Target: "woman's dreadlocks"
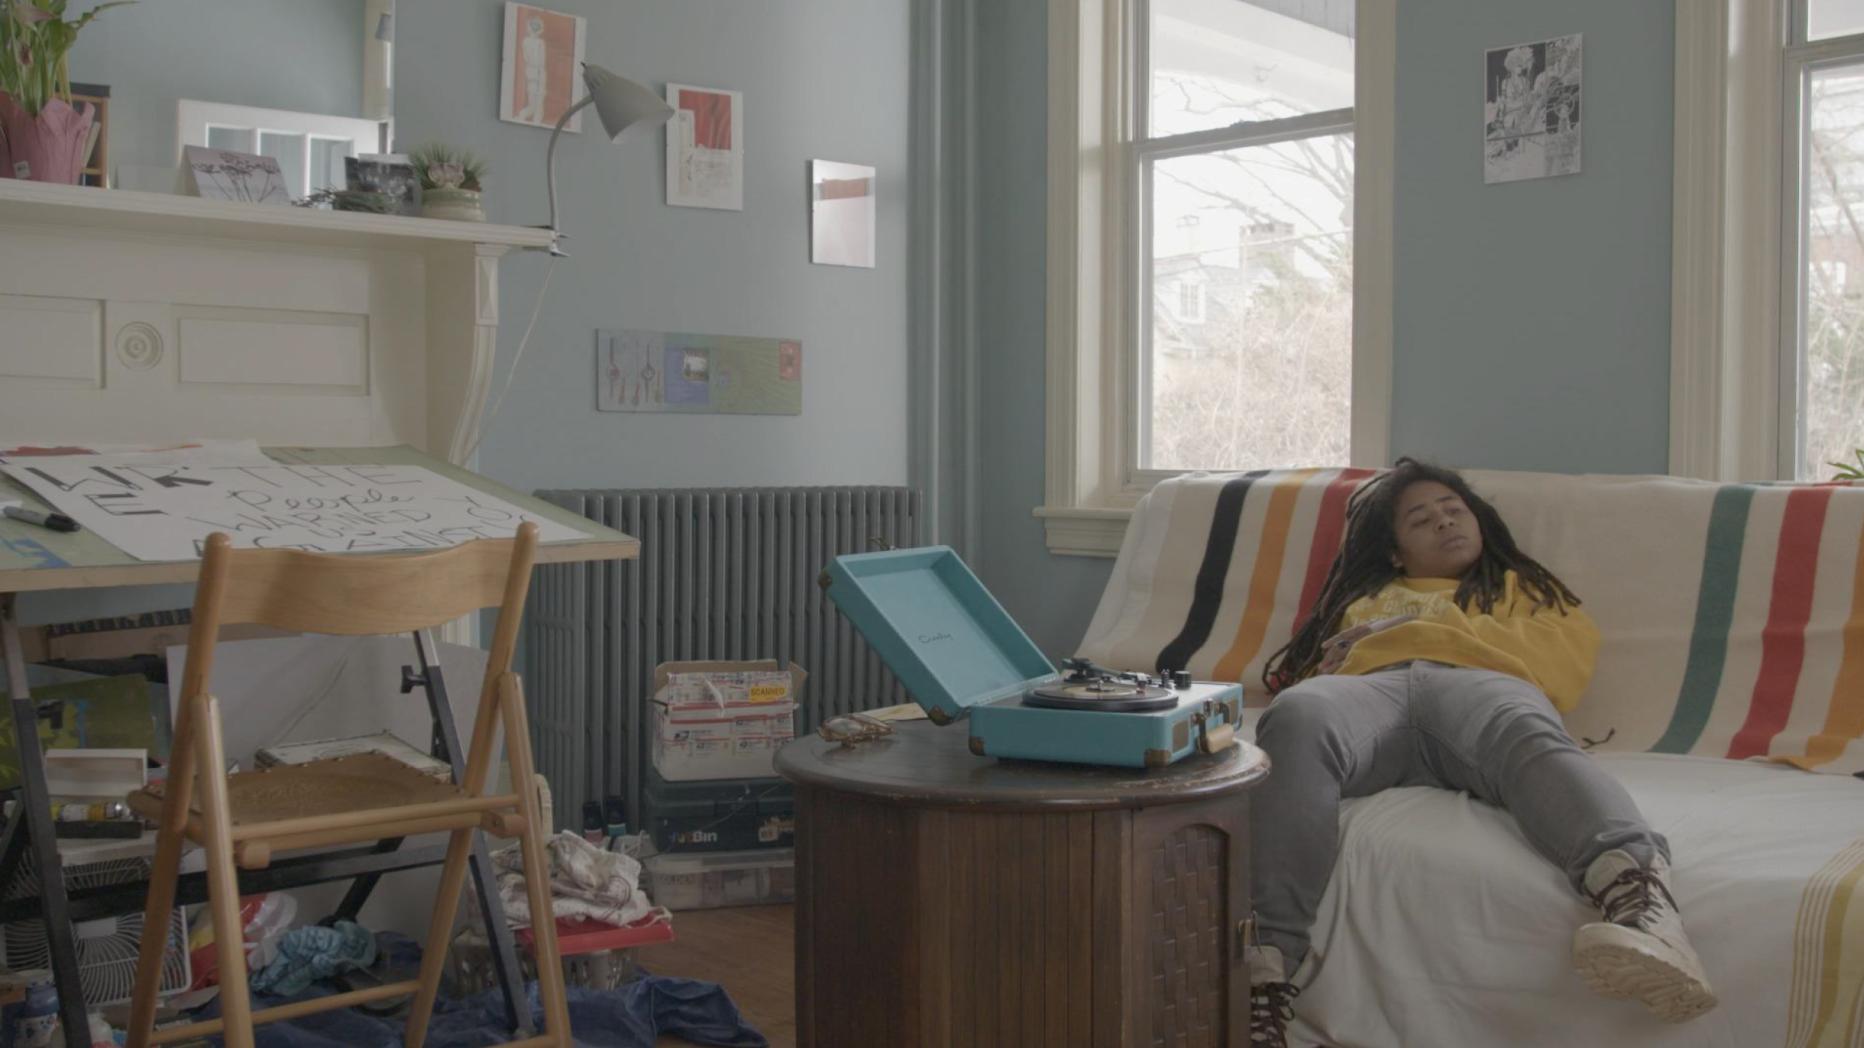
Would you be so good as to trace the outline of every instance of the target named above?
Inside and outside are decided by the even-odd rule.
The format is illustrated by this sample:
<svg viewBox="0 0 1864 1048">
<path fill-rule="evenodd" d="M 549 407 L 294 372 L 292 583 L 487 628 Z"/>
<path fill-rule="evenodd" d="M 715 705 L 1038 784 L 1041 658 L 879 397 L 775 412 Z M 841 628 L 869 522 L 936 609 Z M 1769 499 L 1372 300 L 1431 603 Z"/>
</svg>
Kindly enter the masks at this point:
<svg viewBox="0 0 1864 1048">
<path fill-rule="evenodd" d="M 1464 572 L 1453 598 L 1466 612 L 1473 603 L 1481 613 L 1491 613 L 1495 601 L 1503 595 L 1505 572 L 1516 571 L 1521 591 L 1534 599 L 1536 608 L 1551 607 L 1560 613 L 1581 603 L 1569 588 L 1536 560 L 1521 551 L 1495 508 L 1475 493 L 1457 472 L 1402 456 L 1389 471 L 1360 488 L 1348 502 L 1346 535 L 1311 611 L 1287 645 L 1275 652 L 1264 665 L 1263 682 L 1272 694 L 1311 676 L 1322 661 L 1324 642 L 1338 632 L 1346 610 L 1355 600 L 1378 593 L 1401 574 L 1391 559 L 1397 550 L 1395 519 L 1398 497 L 1413 483 L 1434 480 L 1455 492 L 1469 508 L 1480 528 L 1483 549 L 1480 558 Z"/>
</svg>

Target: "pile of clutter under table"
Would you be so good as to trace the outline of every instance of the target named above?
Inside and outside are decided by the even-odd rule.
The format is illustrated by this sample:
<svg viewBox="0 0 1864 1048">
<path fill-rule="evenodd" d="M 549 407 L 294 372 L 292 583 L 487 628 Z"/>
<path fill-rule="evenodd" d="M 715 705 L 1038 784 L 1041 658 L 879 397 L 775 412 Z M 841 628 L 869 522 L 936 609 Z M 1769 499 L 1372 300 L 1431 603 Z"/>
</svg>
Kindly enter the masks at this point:
<svg viewBox="0 0 1864 1048">
<path fill-rule="evenodd" d="M 675 1034 L 698 1044 L 760 1048 L 768 1041 L 743 1019 L 725 991 L 715 983 L 652 976 L 635 963 L 636 949 L 674 940 L 670 911 L 654 905 L 641 884 L 641 852 L 654 849 L 646 835 L 618 836 L 599 842 L 565 831 L 547 842 L 554 914 L 576 1041 L 611 1048 L 653 1045 L 660 1034 Z M 275 892 L 244 897 L 240 913 L 255 1010 L 292 1001 L 410 979 L 421 965 L 420 943 L 395 931 L 373 932 L 352 921 L 304 922 L 296 894 Z M 478 909 L 469 896 L 466 916 L 449 949 L 440 1000 L 426 1043 L 437 1048 L 476 1048 L 509 1040 L 508 1018 Z M 400 1036 L 408 999 L 399 998 L 256 1027 L 258 1045 L 285 1048 L 391 1043 Z M 176 939 L 185 933 L 185 949 L 176 949 L 157 1028 L 212 1019 L 219 1014 L 217 962 L 213 924 L 203 906 L 190 924 L 172 930 Z M 48 970 L 0 971 L 0 1048 L 48 1048 L 63 1041 L 57 1022 L 57 992 Z M 86 942 L 127 936 L 125 979 L 93 996 L 90 1035 L 95 1046 L 122 1044 L 140 914 L 89 922 L 79 933 Z M 541 1028 L 531 921 L 520 861 L 514 845 L 492 853 L 500 898 L 514 931 L 536 1028 Z"/>
</svg>

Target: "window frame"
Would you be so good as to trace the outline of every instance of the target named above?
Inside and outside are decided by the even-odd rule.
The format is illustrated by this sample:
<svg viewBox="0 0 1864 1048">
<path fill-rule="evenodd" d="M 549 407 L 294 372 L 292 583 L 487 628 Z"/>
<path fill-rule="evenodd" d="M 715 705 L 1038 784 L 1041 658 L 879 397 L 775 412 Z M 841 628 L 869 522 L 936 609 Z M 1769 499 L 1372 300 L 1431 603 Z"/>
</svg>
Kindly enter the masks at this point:
<svg viewBox="0 0 1864 1048">
<path fill-rule="evenodd" d="M 1804 251 L 1801 156 L 1805 133 L 1804 74 L 1820 66 L 1864 56 L 1864 32 L 1806 43 L 1808 0 L 1701 0 L 1676 4 L 1670 439 L 1670 473 L 1722 481 L 1791 479 L 1797 472 L 1803 392 L 1798 373 L 1803 306 L 1799 295 Z"/>
<path fill-rule="evenodd" d="M 1809 167 L 1806 161 L 1812 119 L 1806 91 L 1812 74 L 1840 64 L 1864 67 L 1864 32 L 1808 41 L 1810 0 L 1790 0 L 1783 58 L 1783 129 L 1788 133 L 1782 144 L 1782 224 L 1784 249 L 1781 253 L 1782 328 L 1777 357 L 1778 401 L 1776 468 L 1779 479 L 1795 479 L 1805 450 L 1805 429 L 1800 423 L 1807 410 L 1807 389 L 1801 373 L 1807 315 L 1803 283 L 1808 265 L 1810 225 L 1806 202 Z"/>
<path fill-rule="evenodd" d="M 1048 547 L 1057 554 L 1115 556 L 1134 506 L 1156 483 L 1181 471 L 1139 469 L 1145 332 L 1154 305 L 1141 280 L 1149 253 L 1142 210 L 1150 201 L 1149 187 L 1136 184 L 1148 158 L 1206 151 L 1212 141 L 1246 146 L 1341 130 L 1342 109 L 1250 124 L 1244 135 L 1225 127 L 1136 144 L 1147 118 L 1147 0 L 1049 0 L 1048 238 L 1046 447 L 1044 504 L 1034 511 L 1044 522 Z M 1383 465 L 1389 444 L 1391 372 L 1392 197 L 1396 0 L 1357 0 L 1354 104 L 1349 125 L 1355 138 L 1353 340 L 1351 462 L 1356 465 Z"/>
</svg>

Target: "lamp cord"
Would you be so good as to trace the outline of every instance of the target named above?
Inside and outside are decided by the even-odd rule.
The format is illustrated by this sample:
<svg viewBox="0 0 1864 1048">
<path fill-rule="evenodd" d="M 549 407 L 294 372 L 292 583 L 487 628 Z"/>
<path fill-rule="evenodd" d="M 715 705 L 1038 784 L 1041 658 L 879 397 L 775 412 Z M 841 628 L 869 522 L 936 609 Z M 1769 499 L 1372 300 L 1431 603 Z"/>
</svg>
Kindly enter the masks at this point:
<svg viewBox="0 0 1864 1048">
<path fill-rule="evenodd" d="M 554 256 L 546 269 L 545 276 L 540 286 L 532 312 L 523 333 L 504 382 L 479 427 L 472 444 L 464 457 L 469 460 L 475 453 L 481 441 L 497 416 L 503 401 L 517 373 L 539 315 L 552 277 L 557 266 Z"/>
</svg>

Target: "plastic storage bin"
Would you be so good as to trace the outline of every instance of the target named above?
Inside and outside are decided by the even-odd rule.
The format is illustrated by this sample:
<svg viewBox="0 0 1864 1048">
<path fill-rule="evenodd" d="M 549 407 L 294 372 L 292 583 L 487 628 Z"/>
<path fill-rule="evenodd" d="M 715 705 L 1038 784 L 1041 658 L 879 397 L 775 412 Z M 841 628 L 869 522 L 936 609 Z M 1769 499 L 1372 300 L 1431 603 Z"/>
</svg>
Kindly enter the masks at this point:
<svg viewBox="0 0 1864 1048">
<path fill-rule="evenodd" d="M 648 890 L 653 901 L 674 911 L 791 902 L 795 895 L 794 852 L 793 848 L 689 854 L 661 854 L 648 858 L 644 864 L 648 877 Z"/>
<path fill-rule="evenodd" d="M 773 778 L 669 783 L 650 770 L 643 784 L 641 827 L 650 833 L 656 849 L 664 853 L 719 852 L 793 846 L 795 833 L 794 790 L 788 782 Z"/>
</svg>

